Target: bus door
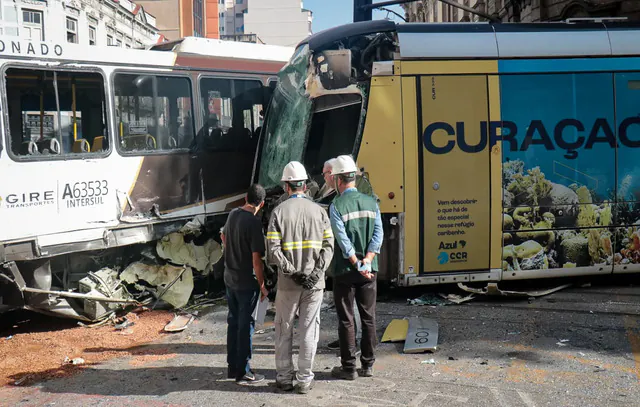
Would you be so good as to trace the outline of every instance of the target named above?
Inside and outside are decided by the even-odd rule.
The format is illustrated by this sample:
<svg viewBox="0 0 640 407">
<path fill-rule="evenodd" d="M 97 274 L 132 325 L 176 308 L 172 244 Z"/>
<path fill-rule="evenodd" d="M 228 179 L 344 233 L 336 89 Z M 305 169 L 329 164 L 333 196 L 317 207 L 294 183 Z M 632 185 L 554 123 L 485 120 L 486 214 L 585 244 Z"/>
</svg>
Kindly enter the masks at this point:
<svg viewBox="0 0 640 407">
<path fill-rule="evenodd" d="M 418 153 L 420 232 L 420 261 L 423 273 L 442 272 L 487 271 L 490 263 L 491 178 L 489 141 L 489 77 L 485 75 L 426 75 L 417 77 L 417 100 L 419 129 L 421 130 Z"/>
</svg>

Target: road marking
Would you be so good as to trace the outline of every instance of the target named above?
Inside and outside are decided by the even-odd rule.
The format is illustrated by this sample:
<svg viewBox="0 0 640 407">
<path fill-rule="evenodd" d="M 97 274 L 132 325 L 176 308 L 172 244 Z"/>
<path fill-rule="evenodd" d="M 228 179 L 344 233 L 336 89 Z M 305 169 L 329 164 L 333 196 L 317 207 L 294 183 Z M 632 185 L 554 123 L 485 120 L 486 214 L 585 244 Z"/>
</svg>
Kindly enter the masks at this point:
<svg viewBox="0 0 640 407">
<path fill-rule="evenodd" d="M 531 398 L 527 393 L 521 391 L 517 391 L 518 394 L 522 400 L 527 406 L 528 407 L 535 407 L 535 404 Z"/>
</svg>

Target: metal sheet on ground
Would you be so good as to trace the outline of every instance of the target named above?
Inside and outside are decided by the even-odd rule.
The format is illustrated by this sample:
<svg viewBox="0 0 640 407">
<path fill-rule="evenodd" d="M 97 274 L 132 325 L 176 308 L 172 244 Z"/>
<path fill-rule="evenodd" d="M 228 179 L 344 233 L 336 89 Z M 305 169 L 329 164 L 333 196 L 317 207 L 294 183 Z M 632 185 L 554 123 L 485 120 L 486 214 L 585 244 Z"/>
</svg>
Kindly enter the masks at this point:
<svg viewBox="0 0 640 407">
<path fill-rule="evenodd" d="M 438 338 L 438 329 L 439 327 L 437 321 L 430 319 L 413 317 L 409 319 L 409 326 L 404 348 L 404 353 L 421 353 L 429 351 L 435 351 L 437 346 Z"/>
<path fill-rule="evenodd" d="M 408 331 L 409 321 L 405 319 L 394 319 L 387 327 L 383 335 L 381 342 L 401 342 L 406 340 L 407 335 Z"/>
</svg>

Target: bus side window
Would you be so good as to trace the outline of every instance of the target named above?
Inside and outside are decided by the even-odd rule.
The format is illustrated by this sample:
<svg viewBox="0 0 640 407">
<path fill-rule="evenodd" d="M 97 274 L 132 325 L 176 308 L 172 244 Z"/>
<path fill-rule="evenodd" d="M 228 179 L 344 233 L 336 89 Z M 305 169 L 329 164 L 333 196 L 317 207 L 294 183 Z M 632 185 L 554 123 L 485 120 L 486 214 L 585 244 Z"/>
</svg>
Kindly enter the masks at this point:
<svg viewBox="0 0 640 407">
<path fill-rule="evenodd" d="M 39 157 L 101 153 L 109 150 L 105 110 L 104 80 L 102 74 L 95 73 L 14 68 L 8 68 L 6 75 L 7 98 L 9 106 L 10 151 L 17 157 Z"/>
<path fill-rule="evenodd" d="M 199 133 L 206 149 L 217 151 L 246 151 L 255 152 L 259 135 L 257 131 L 261 125 L 262 119 L 260 115 L 262 108 L 262 82 L 255 80 L 250 80 L 215 78 L 203 78 L 200 82 L 200 88 L 202 99 L 204 126 Z"/>
<path fill-rule="evenodd" d="M 143 74 L 128 74 L 116 74 L 114 80 L 116 117 L 118 129 L 118 140 L 123 151 L 130 152 L 145 152 L 178 150 L 190 148 L 195 136 L 192 108 L 191 86 L 189 78 Z"/>
</svg>

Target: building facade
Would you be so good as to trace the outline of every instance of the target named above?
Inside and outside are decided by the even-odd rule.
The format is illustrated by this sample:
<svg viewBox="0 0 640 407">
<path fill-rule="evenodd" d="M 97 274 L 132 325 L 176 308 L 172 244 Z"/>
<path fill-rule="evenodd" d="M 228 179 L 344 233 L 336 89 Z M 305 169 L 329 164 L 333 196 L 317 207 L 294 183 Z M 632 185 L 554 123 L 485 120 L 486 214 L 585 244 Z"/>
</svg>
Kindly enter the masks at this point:
<svg viewBox="0 0 640 407">
<path fill-rule="evenodd" d="M 157 26 L 160 33 L 166 38 L 170 40 L 176 40 L 186 37 L 191 36 L 211 38 L 215 39 L 219 38 L 219 2 L 224 0 L 139 0 L 138 3 L 144 6 L 146 10 L 155 15 L 157 19 Z"/>
<path fill-rule="evenodd" d="M 224 40 L 259 43 L 286 46 L 293 46 L 311 34 L 312 12 L 303 8 L 302 0 L 219 0 L 220 38 Z"/>
<path fill-rule="evenodd" d="M 294 46 L 307 37 L 312 34 L 312 12 L 303 8 L 303 3 L 299 0 L 250 0 L 249 7 L 244 19 L 244 32 L 248 34 L 256 34 L 264 43 L 269 44 L 285 46 Z"/>
<path fill-rule="evenodd" d="M 61 44 L 70 43 L 119 46 L 129 48 L 141 47 L 162 41 L 162 37 L 158 34 L 155 17 L 145 11 L 143 7 L 127 0 L 1 0 L 2 5 L 1 9 L 0 34 L 6 36 L 12 36 Z"/>
<path fill-rule="evenodd" d="M 501 21 L 514 22 L 563 21 L 570 18 L 594 18 L 625 17 L 629 20 L 640 21 L 640 1 L 636 0 L 458 0 L 459 3 L 489 15 L 498 17 Z M 436 0 L 422 0 L 409 3 L 403 5 L 408 21 L 431 22 L 448 22 L 483 21 L 484 19 L 470 13 Z"/>
</svg>

